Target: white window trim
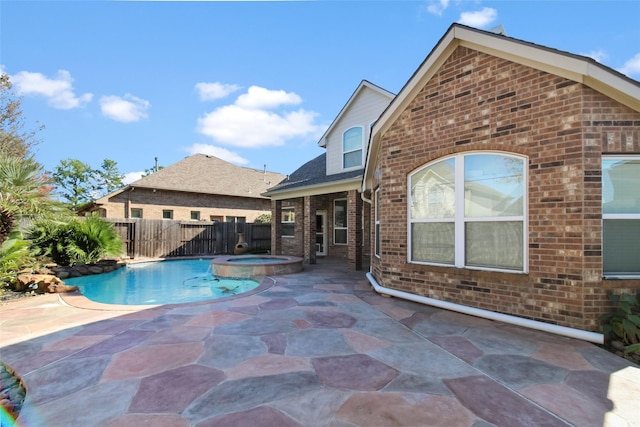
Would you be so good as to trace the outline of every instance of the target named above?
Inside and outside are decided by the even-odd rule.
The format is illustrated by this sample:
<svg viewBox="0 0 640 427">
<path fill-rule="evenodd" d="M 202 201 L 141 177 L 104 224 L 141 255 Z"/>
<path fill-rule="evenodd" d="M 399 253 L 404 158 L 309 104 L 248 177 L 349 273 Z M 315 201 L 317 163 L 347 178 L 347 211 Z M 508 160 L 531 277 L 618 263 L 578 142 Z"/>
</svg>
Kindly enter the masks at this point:
<svg viewBox="0 0 640 427">
<path fill-rule="evenodd" d="M 285 235 L 281 233 L 281 238 L 289 239 L 294 238 L 295 238 L 295 218 L 292 222 L 291 220 L 283 221 L 281 218 L 281 224 L 294 224 L 294 231 L 293 235 Z M 295 207 L 282 207 L 281 210 L 281 217 L 283 211 L 291 211 L 295 214 Z"/>
<path fill-rule="evenodd" d="M 348 198 L 342 198 L 340 199 L 334 199 L 333 204 L 333 244 L 337 246 L 340 245 L 345 246 L 343 245 L 348 245 L 349 241 L 348 229 L 349 225 L 348 220 Z M 336 210 L 335 206 L 337 201 L 343 201 L 347 202 L 345 210 L 345 220 L 348 226 L 344 227 L 337 227 L 335 219 L 336 217 Z M 346 243 L 336 243 L 336 230 L 346 230 Z"/>
<path fill-rule="evenodd" d="M 364 163 L 364 126 L 352 126 L 344 131 L 342 134 L 341 145 L 341 155 L 342 169 L 347 171 L 362 168 Z M 361 137 L 360 148 L 358 149 L 346 151 L 344 149 L 344 138 L 346 133 L 351 130 L 357 128 L 361 129 Z M 361 158 L 360 165 L 357 166 L 345 167 L 344 162 L 345 154 L 356 152 L 357 151 L 361 151 Z"/>
<path fill-rule="evenodd" d="M 602 229 L 604 229 L 604 219 L 623 220 L 640 220 L 640 214 L 605 214 L 603 211 L 602 216 Z M 601 167 L 602 169 L 602 163 L 606 160 L 640 160 L 640 155 L 628 155 L 602 155 Z M 608 274 L 604 272 L 604 262 L 603 265 L 602 277 L 606 279 L 640 279 L 640 275 L 630 274 Z M 604 260 L 604 233 L 602 233 L 601 242 L 602 253 L 601 255 Z"/>
<path fill-rule="evenodd" d="M 469 151 L 436 159 L 420 166 L 409 173 L 407 181 L 407 262 L 412 264 L 442 266 L 444 267 L 521 274 L 528 274 L 528 268 L 529 236 L 528 219 L 528 159 L 522 156 L 500 151 Z M 475 217 L 465 221 L 464 209 L 458 209 L 459 206 L 464 206 L 464 156 L 475 154 L 495 154 L 519 159 L 523 161 L 523 178 L 524 182 L 523 191 L 523 217 L 518 216 L 490 217 Z M 510 221 L 523 221 L 523 270 L 504 269 L 492 267 L 482 267 L 465 265 L 465 238 L 464 227 L 466 222 L 479 222 L 483 221 L 489 222 Z M 412 221 L 411 214 L 411 177 L 416 173 L 426 167 L 437 162 L 444 161 L 451 158 L 455 161 L 455 207 L 454 218 L 417 219 Z M 454 264 L 419 261 L 412 260 L 412 249 L 411 224 L 422 222 L 436 222 L 440 223 L 449 222 L 454 222 Z"/>
</svg>

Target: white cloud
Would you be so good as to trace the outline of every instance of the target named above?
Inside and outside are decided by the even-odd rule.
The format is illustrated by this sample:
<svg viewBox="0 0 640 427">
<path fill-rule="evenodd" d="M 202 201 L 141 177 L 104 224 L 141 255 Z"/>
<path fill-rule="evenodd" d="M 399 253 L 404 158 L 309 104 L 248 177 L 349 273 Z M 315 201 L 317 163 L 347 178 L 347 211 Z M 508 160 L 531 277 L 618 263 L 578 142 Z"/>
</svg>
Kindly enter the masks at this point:
<svg viewBox="0 0 640 427">
<path fill-rule="evenodd" d="M 148 117 L 147 112 L 150 106 L 150 102 L 127 93 L 124 97 L 114 96 L 103 96 L 100 100 L 100 105 L 102 113 L 107 117 L 114 120 L 122 122 L 136 122 Z"/>
<path fill-rule="evenodd" d="M 279 146 L 294 138 L 319 137 L 323 129 L 315 123 L 317 113 L 301 109 L 290 111 L 276 108 L 303 102 L 296 93 L 266 89 L 252 85 L 247 92 L 239 96 L 234 104 L 220 107 L 198 119 L 198 131 L 214 139 L 217 143 L 239 147 L 254 147 Z"/>
<path fill-rule="evenodd" d="M 211 83 L 201 82 L 197 83 L 195 87 L 199 94 L 201 100 L 206 101 L 220 99 L 225 97 L 241 88 L 240 86 L 232 84 L 226 84 L 215 82 Z"/>
<path fill-rule="evenodd" d="M 605 51 L 601 50 L 596 50 L 598 51 L 590 51 L 592 52 L 581 54 L 584 56 L 590 57 L 591 58 L 601 63 L 602 63 L 608 59 L 608 55 Z"/>
<path fill-rule="evenodd" d="M 432 14 L 436 15 L 441 16 L 444 11 L 445 10 L 446 10 L 449 4 L 449 0 L 437 0 L 435 1 L 431 1 L 429 5 L 426 8 L 427 11 Z"/>
<path fill-rule="evenodd" d="M 123 179 L 122 181 L 124 185 L 127 185 L 139 179 L 143 176 L 145 172 L 141 171 L 142 172 L 130 172 L 125 174 Z"/>
<path fill-rule="evenodd" d="M 217 157 L 228 162 L 241 165 L 248 164 L 250 161 L 242 157 L 236 153 L 223 148 L 207 144 L 202 144 L 196 143 L 186 149 L 189 155 L 200 154 L 204 154 Z"/>
<path fill-rule="evenodd" d="M 252 108 L 259 109 L 266 108 L 268 109 L 277 107 L 281 105 L 296 105 L 301 103 L 302 99 L 296 94 L 292 92 L 286 92 L 282 90 L 271 90 L 256 86 L 251 86 L 246 93 L 239 96 L 235 103 L 238 106 L 246 108 Z"/>
<path fill-rule="evenodd" d="M 618 69 L 618 71 L 628 76 L 640 75 L 640 53 L 639 53 L 625 63 L 622 67 Z"/>
<path fill-rule="evenodd" d="M 495 9 L 486 7 L 481 10 L 473 12 L 465 12 L 461 13 L 460 18 L 458 22 L 461 24 L 466 25 L 477 28 L 482 28 L 490 24 L 496 20 L 497 16 L 497 12 Z"/>
<path fill-rule="evenodd" d="M 91 101 L 94 94 L 88 93 L 77 96 L 74 92 L 72 84 L 73 80 L 69 72 L 65 70 L 58 70 L 56 76 L 52 78 L 47 77 L 41 73 L 21 71 L 10 77 L 13 84 L 14 84 L 18 94 L 23 95 L 36 95 L 46 97 L 51 106 L 58 109 L 71 109 L 79 107 Z"/>
</svg>

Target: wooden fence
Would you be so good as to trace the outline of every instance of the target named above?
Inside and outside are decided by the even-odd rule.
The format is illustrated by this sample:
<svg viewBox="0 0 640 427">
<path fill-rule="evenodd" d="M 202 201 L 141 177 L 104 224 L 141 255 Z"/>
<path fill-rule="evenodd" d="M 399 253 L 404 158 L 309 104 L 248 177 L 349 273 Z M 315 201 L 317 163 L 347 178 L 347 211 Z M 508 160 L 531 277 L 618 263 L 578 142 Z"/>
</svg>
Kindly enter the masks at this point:
<svg viewBox="0 0 640 427">
<path fill-rule="evenodd" d="M 271 224 L 186 221 L 138 219 L 114 219 L 104 218 L 108 221 L 112 222 L 126 246 L 126 255 L 131 258 L 149 257 L 154 258 L 162 257 L 195 256 L 233 254 L 239 233 L 244 233 L 244 239 L 248 243 L 250 253 L 267 253 L 271 246 Z"/>
</svg>

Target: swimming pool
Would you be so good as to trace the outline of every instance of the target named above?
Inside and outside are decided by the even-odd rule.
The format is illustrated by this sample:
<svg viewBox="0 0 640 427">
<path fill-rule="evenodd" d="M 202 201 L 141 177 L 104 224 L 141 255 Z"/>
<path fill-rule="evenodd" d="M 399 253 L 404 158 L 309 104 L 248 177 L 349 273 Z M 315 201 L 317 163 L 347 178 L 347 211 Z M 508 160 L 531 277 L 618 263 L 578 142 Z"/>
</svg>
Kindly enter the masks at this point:
<svg viewBox="0 0 640 427">
<path fill-rule="evenodd" d="M 194 259 L 192 260 L 177 260 L 131 264 L 112 272 L 69 279 L 65 279 L 66 285 L 77 286 L 82 294 L 89 299 L 96 302 L 108 304 L 141 305 L 175 304 L 216 299 L 239 294 L 258 288 L 259 283 L 255 280 L 245 279 L 215 278 L 211 273 L 210 259 Z"/>
</svg>

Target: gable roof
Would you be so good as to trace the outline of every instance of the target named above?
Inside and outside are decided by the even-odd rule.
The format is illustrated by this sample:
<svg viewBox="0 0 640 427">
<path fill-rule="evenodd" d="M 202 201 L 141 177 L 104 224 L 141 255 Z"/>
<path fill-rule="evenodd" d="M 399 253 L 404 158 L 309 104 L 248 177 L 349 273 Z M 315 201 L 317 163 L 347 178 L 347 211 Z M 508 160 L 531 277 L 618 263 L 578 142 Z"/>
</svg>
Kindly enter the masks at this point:
<svg viewBox="0 0 640 427">
<path fill-rule="evenodd" d="M 364 190 L 372 187 L 373 175 L 372 166 L 377 159 L 380 139 L 421 89 L 426 84 L 458 46 L 462 46 L 572 80 L 590 87 L 635 110 L 640 112 L 640 83 L 598 62 L 591 58 L 566 52 L 524 41 L 493 32 L 476 29 L 459 24 L 452 24 L 447 31 L 373 126 L 365 164 L 365 171 L 362 186 Z"/>
<path fill-rule="evenodd" d="M 286 177 L 282 174 L 237 166 L 216 157 L 202 154 L 195 154 L 180 161 L 131 183 L 122 189 L 103 197 L 97 201 L 112 197 L 116 194 L 130 188 L 144 188 L 206 194 L 222 195 L 239 197 L 266 198 L 260 194 Z"/>
<path fill-rule="evenodd" d="M 315 195 L 341 191 L 359 187 L 362 177 L 363 171 L 362 169 L 336 174 L 327 175 L 326 170 L 326 152 L 303 165 L 282 181 L 262 194 L 273 199 L 296 197 L 304 195 Z"/>
<path fill-rule="evenodd" d="M 391 101 L 395 96 L 394 94 L 366 80 L 362 80 L 331 124 L 324 133 L 318 142 L 318 146 L 322 147 L 326 147 L 327 141 L 326 139 L 333 129 L 340 121 L 342 117 L 349 109 L 359 94 L 366 88 L 370 89 L 386 97 Z"/>
</svg>

